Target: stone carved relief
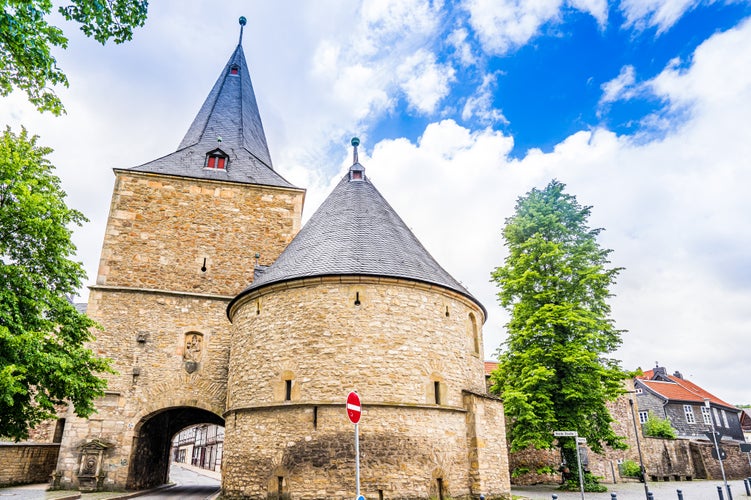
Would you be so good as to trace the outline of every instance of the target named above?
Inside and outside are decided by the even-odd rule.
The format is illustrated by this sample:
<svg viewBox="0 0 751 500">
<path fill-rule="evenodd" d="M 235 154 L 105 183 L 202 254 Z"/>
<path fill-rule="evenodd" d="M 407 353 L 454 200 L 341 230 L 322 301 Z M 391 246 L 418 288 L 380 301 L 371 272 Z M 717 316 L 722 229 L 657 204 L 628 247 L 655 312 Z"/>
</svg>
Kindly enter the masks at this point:
<svg viewBox="0 0 751 500">
<path fill-rule="evenodd" d="M 101 489 L 104 478 L 106 474 L 103 470 L 103 457 L 106 451 L 113 446 L 112 444 L 102 440 L 94 439 L 81 446 L 80 464 L 78 473 L 79 491 L 97 491 Z"/>
<path fill-rule="evenodd" d="M 189 374 L 195 372 L 198 368 L 202 357 L 203 347 L 203 335 L 196 332 L 190 332 L 185 335 L 185 341 L 183 353 L 184 368 Z"/>
</svg>

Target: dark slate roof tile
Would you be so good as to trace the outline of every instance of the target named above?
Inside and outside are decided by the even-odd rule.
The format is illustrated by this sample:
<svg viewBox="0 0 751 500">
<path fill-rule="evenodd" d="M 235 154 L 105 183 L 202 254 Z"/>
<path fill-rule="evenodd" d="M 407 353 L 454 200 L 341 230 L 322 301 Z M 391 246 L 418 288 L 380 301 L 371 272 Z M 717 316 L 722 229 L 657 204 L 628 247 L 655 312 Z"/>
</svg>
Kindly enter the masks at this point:
<svg viewBox="0 0 751 500">
<path fill-rule="evenodd" d="M 239 44 L 228 61 L 179 146 L 178 151 L 128 170 L 204 179 L 210 179 L 291 188 L 295 187 L 273 170 L 270 156 L 251 80 L 242 48 Z M 219 148 L 230 157 L 226 170 L 205 168 L 206 154 Z M 237 67 L 237 74 L 233 74 L 232 67 Z"/>
<path fill-rule="evenodd" d="M 349 172 L 339 183 L 276 261 L 257 277 L 256 281 L 237 298 L 254 290 L 271 284 L 308 277 L 354 275 L 387 277 L 411 280 L 441 286 L 465 296 L 484 308 L 467 290 L 437 263 L 367 177 L 363 176 L 363 180 L 350 180 Z"/>
</svg>

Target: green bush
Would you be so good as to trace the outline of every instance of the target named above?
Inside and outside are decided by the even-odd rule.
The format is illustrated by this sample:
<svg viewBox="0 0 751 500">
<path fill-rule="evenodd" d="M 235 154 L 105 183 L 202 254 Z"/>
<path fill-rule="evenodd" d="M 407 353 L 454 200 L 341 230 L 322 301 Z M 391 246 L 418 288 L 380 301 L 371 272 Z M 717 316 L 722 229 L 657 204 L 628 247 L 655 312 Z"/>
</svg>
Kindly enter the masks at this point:
<svg viewBox="0 0 751 500">
<path fill-rule="evenodd" d="M 555 470 L 550 466 L 544 466 L 537 468 L 535 472 L 538 474 L 555 474 Z"/>
<path fill-rule="evenodd" d="M 668 420 L 655 417 L 650 413 L 647 420 L 643 425 L 644 436 L 671 439 L 676 439 L 677 433 Z"/>
<path fill-rule="evenodd" d="M 589 492 L 604 492 L 608 489 L 598 481 L 604 478 L 595 476 L 589 472 L 585 472 L 583 480 L 584 491 Z M 558 488 L 565 491 L 579 491 L 580 489 L 578 478 L 572 478 L 567 480 Z"/>
<path fill-rule="evenodd" d="M 510 476 L 514 478 L 519 477 L 526 474 L 530 472 L 530 469 L 526 467 L 516 467 L 512 472 Z"/>
<path fill-rule="evenodd" d="M 640 477 L 641 472 L 641 468 L 639 464 L 632 460 L 624 460 L 620 465 L 621 475 L 628 477 Z"/>
</svg>

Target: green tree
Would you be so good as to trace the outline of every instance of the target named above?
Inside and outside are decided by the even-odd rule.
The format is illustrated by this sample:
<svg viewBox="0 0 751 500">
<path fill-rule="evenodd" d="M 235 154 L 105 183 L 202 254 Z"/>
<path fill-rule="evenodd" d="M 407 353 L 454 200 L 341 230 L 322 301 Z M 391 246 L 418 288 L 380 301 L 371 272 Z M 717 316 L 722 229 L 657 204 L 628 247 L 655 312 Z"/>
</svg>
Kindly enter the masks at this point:
<svg viewBox="0 0 751 500">
<path fill-rule="evenodd" d="M 503 235 L 509 253 L 503 266 L 493 270 L 492 279 L 500 289 L 498 296 L 501 305 L 509 311 L 508 337 L 499 350 L 499 368 L 491 375 L 492 391 L 503 397 L 508 425 L 508 437 L 513 452 L 529 447 L 551 448 L 555 445 L 554 430 L 577 431 L 593 451 L 601 452 L 604 445 L 619 448 L 625 447 L 623 437 L 616 435 L 611 426 L 613 420 L 606 406 L 624 392 L 622 381 L 628 376 L 620 367 L 618 361 L 605 357 L 621 345 L 621 333 L 610 318 L 609 291 L 621 269 L 608 267 L 610 250 L 601 249 L 596 240 L 600 229 L 590 229 L 587 224 L 591 208 L 580 206 L 575 197 L 564 193 L 565 185 L 553 179 L 543 190 L 534 189 L 516 201 L 515 214 L 506 220 Z M 558 444 L 576 479 L 576 446 L 572 438 L 562 438 Z"/>
<path fill-rule="evenodd" d="M 52 0 L 0 0 L 3 10 L 0 16 L 0 96 L 7 96 L 15 88 L 25 91 L 29 100 L 40 111 L 49 111 L 56 115 L 64 112 L 63 103 L 50 87 L 55 85 L 69 86 L 64 72 L 59 68 L 51 51 L 53 47 L 67 48 L 68 40 L 61 29 L 48 23 L 53 6 Z M 71 0 L 70 5 L 58 7 L 58 11 L 66 20 L 80 22 L 82 32 L 103 44 L 111 38 L 116 44 L 132 39 L 134 27 L 142 27 L 146 20 L 148 0 Z"/>
<path fill-rule="evenodd" d="M 53 175 L 53 167 L 46 157 L 52 149 L 37 146 L 37 136 L 29 137 L 25 129 L 17 136 L 8 127 L 0 137 L 0 436 L 22 439 L 28 436 L 28 429 L 42 420 L 55 417 L 55 405 L 71 402 L 78 416 L 86 417 L 94 411 L 93 401 L 102 395 L 107 383 L 96 374 L 111 372 L 108 361 L 96 357 L 84 344 L 92 338 L 90 331 L 96 324 L 84 314 L 78 312 L 68 297 L 74 295 L 86 277 L 82 264 L 69 259 L 76 251 L 71 239 L 70 225 L 79 225 L 86 220 L 81 213 L 66 206 L 59 179 Z"/>
</svg>

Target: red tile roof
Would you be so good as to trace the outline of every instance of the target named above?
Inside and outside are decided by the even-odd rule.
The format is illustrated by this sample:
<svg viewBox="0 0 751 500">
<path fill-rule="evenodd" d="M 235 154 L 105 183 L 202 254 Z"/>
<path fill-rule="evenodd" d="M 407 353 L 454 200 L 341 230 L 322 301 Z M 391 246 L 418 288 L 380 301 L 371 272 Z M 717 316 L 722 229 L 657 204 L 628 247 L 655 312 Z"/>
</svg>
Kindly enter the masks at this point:
<svg viewBox="0 0 751 500">
<path fill-rule="evenodd" d="M 688 380 L 671 375 L 666 376 L 671 381 L 650 380 L 654 375 L 654 370 L 647 370 L 642 377 L 635 377 L 644 385 L 657 394 L 669 400 L 704 403 L 705 399 L 709 399 L 713 404 L 735 409 L 735 407 L 717 397 Z"/>
<path fill-rule="evenodd" d="M 498 366 L 498 362 L 485 361 L 484 364 L 485 375 L 488 376 L 492 373 L 491 372 L 496 370 Z"/>
</svg>

